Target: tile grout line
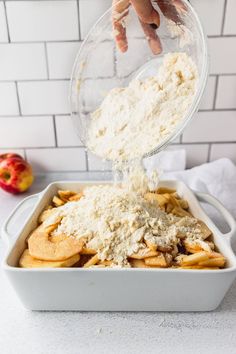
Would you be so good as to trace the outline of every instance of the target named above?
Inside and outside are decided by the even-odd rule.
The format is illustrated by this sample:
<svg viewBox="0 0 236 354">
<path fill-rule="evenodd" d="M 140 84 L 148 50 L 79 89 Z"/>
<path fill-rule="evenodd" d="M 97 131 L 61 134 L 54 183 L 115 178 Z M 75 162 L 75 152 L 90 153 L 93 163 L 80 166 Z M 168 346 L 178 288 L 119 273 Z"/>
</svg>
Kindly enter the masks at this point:
<svg viewBox="0 0 236 354">
<path fill-rule="evenodd" d="M 35 83 L 42 82 L 70 82 L 70 78 L 56 78 L 50 79 L 40 78 L 38 79 L 21 79 L 17 80 L 17 82 L 22 83 L 32 83 L 37 82 Z M 214 77 L 223 76 L 227 77 L 230 76 L 236 76 L 236 73 L 218 73 L 216 74 L 211 74 L 210 77 Z M 114 78 L 114 76 L 109 76 L 105 77 L 97 77 L 96 80 L 105 80 Z M 13 80 L 7 79 L 9 80 L 1 80 L 0 78 L 0 83 L 10 83 L 15 80 Z M 86 78 L 87 82 L 88 81 L 94 80 L 91 78 Z"/>
<path fill-rule="evenodd" d="M 72 39 L 53 39 L 25 40 L 11 40 L 11 43 L 14 44 L 41 44 L 45 42 L 45 41 L 48 43 L 68 43 L 79 42 L 83 42 L 83 40 L 82 38 L 78 39 L 79 38 L 74 38 Z M 208 35 L 206 36 L 210 39 L 212 38 L 214 39 L 219 38 L 217 39 L 224 38 L 236 38 L 236 33 L 234 34 L 224 34 Z M 109 39 L 105 39 L 100 42 L 104 43 L 108 43 L 106 42 L 112 43 L 113 41 Z M 143 39 L 143 37 L 134 37 L 134 39 Z M 4 44 L 5 42 L 0 41 L 0 43 Z M 10 0 L 6 0 L 4 1 L 8 1 Z M 17 0 L 12 0 L 15 1 Z M 49 0 L 44 0 L 47 1 Z"/>
<path fill-rule="evenodd" d="M 17 82 L 22 83 L 41 82 L 49 82 L 47 81 L 54 82 L 60 82 L 58 81 L 65 82 L 70 82 L 70 78 L 56 78 L 50 79 L 41 78 L 37 79 L 21 79 L 17 80 Z M 225 77 L 230 76 L 236 76 L 236 73 L 218 73 L 216 74 L 211 74 L 208 76 L 212 77 L 225 76 Z M 114 78 L 114 76 L 109 76 L 105 77 L 96 77 L 96 80 L 105 80 Z M 0 78 L 0 82 L 3 83 L 8 83 L 14 81 L 12 80 L 1 80 Z M 87 81 L 95 80 L 93 78 L 86 78 Z"/>
<path fill-rule="evenodd" d="M 70 113 L 48 113 L 46 114 L 26 114 L 22 115 L 22 118 L 33 117 L 46 117 L 54 115 L 57 116 L 66 116 L 70 117 Z M 18 115 L 0 115 L 0 119 L 2 118 L 6 118 L 6 117 L 10 119 L 12 118 L 16 118 L 20 116 Z"/>
<path fill-rule="evenodd" d="M 216 78 L 215 89 L 213 103 L 213 110 L 216 111 L 217 111 L 216 108 L 216 104 L 218 89 L 219 79 L 219 75 L 217 75 Z"/>
<path fill-rule="evenodd" d="M 11 41 L 13 40 L 9 41 L 13 44 L 41 44 L 45 42 L 50 43 L 66 43 L 83 42 L 83 40 L 81 39 L 75 38 L 73 39 L 61 39 L 47 40 L 31 40 Z M 236 38 L 236 34 L 221 35 L 221 34 L 219 35 L 210 35 L 206 36 L 210 39 L 213 38 L 211 39 L 232 38 Z M 110 40 L 105 40 L 101 42 L 105 42 L 113 42 Z M 6 42 L 0 41 L 0 44 L 7 44 Z"/>
<path fill-rule="evenodd" d="M 51 150 L 60 149 L 66 149 L 64 150 L 71 149 L 78 149 L 82 150 L 83 149 L 86 153 L 86 148 L 83 146 L 39 146 L 35 147 L 25 146 L 24 147 L 20 146 L 7 146 L 9 147 L 3 146 L 5 147 L 0 147 L 0 149 L 5 149 L 3 150 L 12 149 L 19 149 L 36 150 L 53 149 Z M 176 143 L 172 143 L 171 146 L 178 146 L 182 147 L 182 145 L 190 146 L 193 145 L 200 145 L 198 146 L 212 144 L 217 145 L 236 144 L 236 140 L 234 141 L 216 141 L 196 142 L 190 142 Z"/>
<path fill-rule="evenodd" d="M 86 167 L 86 171 L 89 171 L 89 164 L 88 157 L 88 153 L 86 148 L 84 148 L 85 154 L 85 159 Z"/>
<path fill-rule="evenodd" d="M 58 145 L 57 133 L 56 126 L 55 115 L 53 115 L 52 119 L 53 117 L 53 128 L 54 132 L 55 146 L 57 149 Z"/>
<path fill-rule="evenodd" d="M 225 24 L 226 14 L 227 4 L 227 0 L 225 0 L 224 3 L 223 15 L 222 20 L 221 33 L 222 37 L 223 35 Z"/>
<path fill-rule="evenodd" d="M 45 57 L 46 64 L 47 78 L 49 80 L 50 80 L 49 73 L 49 64 L 48 57 L 47 44 L 48 43 L 44 42 Z"/>
<path fill-rule="evenodd" d="M 68 79 L 51 79 L 49 80 L 44 78 L 42 79 L 30 79 L 26 80 L 22 79 L 17 80 L 18 83 L 31 83 L 48 82 L 58 82 L 62 81 L 60 82 L 65 82 L 69 83 L 70 81 L 69 77 Z M 12 82 L 12 80 L 0 80 L 0 83 L 7 83 Z"/>
<path fill-rule="evenodd" d="M 28 161 L 27 151 L 26 147 L 24 150 L 25 156 L 26 161 Z"/>
<path fill-rule="evenodd" d="M 6 23 L 7 31 L 8 39 L 8 43 L 11 43 L 10 33 L 9 26 L 8 18 L 7 14 L 6 3 L 4 0 L 3 2 L 5 14 Z"/>
<path fill-rule="evenodd" d="M 34 82 L 51 81 L 56 81 L 54 82 L 61 81 L 70 82 L 70 78 L 69 77 L 67 78 L 52 78 L 48 80 L 47 78 L 29 79 L 22 79 L 16 80 L 19 82 Z M 100 76 L 102 77 L 91 78 L 93 77 L 88 77 L 83 80 L 89 81 L 93 81 L 94 79 L 99 80 L 105 80 L 114 78 L 114 76 Z M 7 80 L 1 80 L 0 78 L 0 82 L 11 82 L 13 81 L 9 79 Z M 236 75 L 235 73 L 234 75 Z"/>
<path fill-rule="evenodd" d="M 78 31 L 79 41 L 81 41 L 81 32 L 80 17 L 80 9 L 79 0 L 76 1 L 77 7 L 77 15 L 78 27 Z"/>
<path fill-rule="evenodd" d="M 83 41 L 78 39 L 78 38 L 76 39 L 61 39 L 47 40 L 48 39 L 42 40 L 27 40 L 11 41 L 12 44 L 43 44 L 44 42 L 51 43 L 68 43 L 81 42 Z M 0 41 L 0 44 L 7 44 L 6 42 Z M 112 42 L 109 40 L 105 40 L 102 42 Z M 47 1 L 49 0 L 44 0 Z M 236 38 L 236 35 L 235 36 Z"/>
<path fill-rule="evenodd" d="M 197 112 L 235 112 L 236 110 L 236 108 L 215 108 L 217 109 L 205 110 L 200 110 Z"/>
<path fill-rule="evenodd" d="M 207 161 L 208 163 L 210 161 L 211 155 L 212 143 L 210 143 L 208 148 Z"/>
<path fill-rule="evenodd" d="M 213 38 L 219 38 L 217 39 L 224 38 L 235 38 L 236 36 L 236 34 L 226 34 L 228 35 L 224 34 L 221 34 L 217 35 L 208 35 L 207 37 L 211 39 L 211 38 L 215 39 Z"/>
<path fill-rule="evenodd" d="M 38 169 L 35 171 L 35 175 L 45 175 L 45 173 L 54 174 L 62 173 L 60 174 L 69 173 L 85 173 L 83 174 L 90 172 L 95 173 L 93 172 L 102 173 L 104 172 L 109 174 L 113 171 L 109 170 L 102 171 L 100 170 L 93 170 L 87 171 L 83 169 L 84 170 L 79 169 L 75 170 L 65 169 L 67 170 L 50 170 Z"/>
<path fill-rule="evenodd" d="M 23 118 L 32 117 L 46 117 L 50 116 L 55 115 L 55 117 L 65 116 L 70 117 L 70 113 L 57 113 L 47 112 L 49 113 L 42 114 L 38 114 L 32 113 L 34 114 L 13 115 L 9 115 L 3 114 L 5 115 L 0 114 L 0 119 L 3 118 L 7 118 L 11 119 L 12 118 L 16 118 L 20 116 Z M 204 113 L 223 112 L 236 112 L 236 108 L 224 108 L 220 109 L 206 109 L 198 110 L 198 113 Z M 18 83 L 17 81 L 16 83 Z"/>
<path fill-rule="evenodd" d="M 59 149 L 66 149 L 64 150 L 71 149 L 81 149 L 85 150 L 85 147 L 83 146 L 56 146 L 58 147 L 52 145 L 44 146 L 30 147 L 31 146 L 18 147 L 20 146 L 16 147 L 17 146 L 0 147 L 0 149 L 5 149 L 3 150 L 10 149 L 22 149 L 33 150 L 37 149 L 37 150 L 54 149 L 52 150 Z"/>
<path fill-rule="evenodd" d="M 211 144 L 209 143 L 214 144 L 219 144 L 217 145 L 223 144 L 236 144 L 236 140 L 234 141 L 230 141 L 231 140 L 227 141 L 206 141 L 198 142 L 200 141 L 192 142 L 188 142 L 190 141 L 186 142 L 184 141 L 183 140 L 182 145 L 202 145 Z M 171 144 L 175 146 L 177 145 L 181 145 L 181 144 L 177 143 L 173 143 Z"/>
<path fill-rule="evenodd" d="M 19 94 L 18 85 L 17 81 L 15 81 L 16 91 L 18 105 L 19 111 L 19 116 L 21 117 L 22 116 L 22 112 L 21 107 Z"/>
<path fill-rule="evenodd" d="M 117 50 L 116 45 L 114 42 L 113 47 L 114 62 L 113 66 L 114 65 L 113 69 L 114 71 L 114 75 L 117 76 Z"/>
</svg>

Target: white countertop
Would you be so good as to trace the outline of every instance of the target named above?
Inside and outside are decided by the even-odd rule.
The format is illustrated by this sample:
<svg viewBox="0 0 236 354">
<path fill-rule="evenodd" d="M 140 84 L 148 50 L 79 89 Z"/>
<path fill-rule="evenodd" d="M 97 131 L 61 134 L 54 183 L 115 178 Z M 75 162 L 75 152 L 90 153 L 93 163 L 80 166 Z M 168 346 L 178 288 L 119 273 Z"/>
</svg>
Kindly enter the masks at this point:
<svg viewBox="0 0 236 354">
<path fill-rule="evenodd" d="M 85 312 L 31 312 L 24 309 L 2 273 L 0 271 L 0 354 L 48 354 L 53 354 L 110 353 L 114 354 L 131 353 L 205 353 L 209 354 L 226 353 L 236 353 L 236 281 L 232 286 L 220 307 L 216 311 L 207 313 L 107 313 Z M 54 174 L 38 177 L 30 193 L 35 193 L 43 189 L 50 181 L 66 179 L 90 179 L 109 178 L 109 175 L 80 173 L 81 174 Z M 13 196 L 0 191 L 0 225 L 11 210 L 24 196 Z M 5 247 L 2 240 L 0 240 L 0 256 L 2 260 Z"/>
</svg>

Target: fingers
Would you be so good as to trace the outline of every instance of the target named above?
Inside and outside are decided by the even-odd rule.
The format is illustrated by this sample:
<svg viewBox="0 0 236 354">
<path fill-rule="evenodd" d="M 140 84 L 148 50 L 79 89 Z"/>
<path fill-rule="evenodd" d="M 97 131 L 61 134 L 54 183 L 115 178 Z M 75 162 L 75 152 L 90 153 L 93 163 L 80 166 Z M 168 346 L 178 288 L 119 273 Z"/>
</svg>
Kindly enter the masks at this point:
<svg viewBox="0 0 236 354">
<path fill-rule="evenodd" d="M 162 46 L 159 38 L 156 33 L 156 32 L 149 24 L 145 23 L 140 20 L 141 25 L 146 36 L 150 47 L 154 55 L 160 54 L 162 50 Z"/>
<path fill-rule="evenodd" d="M 153 7 L 150 0 L 130 0 L 138 16 L 143 23 L 148 24 L 155 24 L 158 28 L 160 24 L 160 17 L 158 13 Z"/>
<path fill-rule="evenodd" d="M 126 52 L 128 48 L 128 43 L 126 35 L 126 30 L 122 23 L 119 22 L 115 22 L 113 25 L 114 32 L 115 38 L 117 45 L 121 52 Z"/>
<path fill-rule="evenodd" d="M 183 4 L 185 8 L 185 6 L 182 2 L 181 0 L 171 0 L 173 1 L 167 0 L 155 0 L 162 12 L 165 17 L 173 21 L 177 24 L 183 24 L 180 15 L 179 11 L 181 5 L 181 9 L 183 9 L 182 6 Z"/>
<path fill-rule="evenodd" d="M 113 0 L 113 10 L 112 17 L 113 15 L 113 20 L 118 21 L 122 19 L 122 18 L 128 14 L 128 9 L 130 5 L 129 0 Z"/>
<path fill-rule="evenodd" d="M 130 3 L 131 2 L 140 20 L 141 25 L 149 43 L 151 49 L 154 54 L 159 54 L 162 50 L 161 42 L 155 31 L 159 27 L 160 23 L 160 17 L 157 11 L 153 7 L 150 0 L 124 0 L 120 1 L 116 0 L 113 0 L 113 11 L 112 18 L 114 34 L 117 45 L 121 52 L 126 52 L 128 48 L 128 44 L 126 34 L 126 30 L 124 20 L 128 14 Z"/>
<path fill-rule="evenodd" d="M 118 47 L 121 51 L 122 52 L 126 52 L 128 48 L 128 44 L 126 34 L 126 30 L 124 20 L 128 13 L 129 4 L 129 0 L 121 0 L 123 1 L 117 0 L 113 0 L 113 7 L 112 20 L 115 39 Z"/>
<path fill-rule="evenodd" d="M 130 0 L 140 20 L 141 25 L 146 36 L 153 54 L 160 54 L 162 50 L 162 48 L 160 40 L 155 31 L 160 25 L 160 17 L 158 12 L 154 9 L 150 0 Z"/>
<path fill-rule="evenodd" d="M 184 4 L 182 0 L 172 0 L 173 3 L 177 10 L 177 11 L 181 13 L 182 12 L 187 12 L 187 8 L 185 4 Z"/>
</svg>

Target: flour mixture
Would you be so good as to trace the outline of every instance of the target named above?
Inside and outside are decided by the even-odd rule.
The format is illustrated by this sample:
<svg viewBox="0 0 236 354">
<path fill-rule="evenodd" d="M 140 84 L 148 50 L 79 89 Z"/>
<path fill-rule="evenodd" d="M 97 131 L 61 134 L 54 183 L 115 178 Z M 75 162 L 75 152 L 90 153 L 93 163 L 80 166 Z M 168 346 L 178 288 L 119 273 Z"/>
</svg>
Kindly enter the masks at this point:
<svg viewBox="0 0 236 354">
<path fill-rule="evenodd" d="M 45 227 L 59 223 L 57 227 L 51 234 L 54 237 L 65 235 L 72 237 L 85 239 L 88 248 L 96 250 L 100 260 L 112 260 L 119 266 L 129 266 L 128 257 L 137 252 L 147 252 L 148 250 L 145 242 L 155 245 L 161 250 L 166 252 L 175 250 L 183 232 L 187 240 L 193 244 L 203 242 L 204 236 L 198 220 L 191 217 L 179 217 L 172 214 L 168 214 L 159 208 L 157 203 L 150 200 L 150 196 L 156 195 L 150 193 L 143 196 L 124 187 L 109 185 L 87 187 L 83 192 L 83 197 L 78 201 L 74 202 L 70 202 L 53 210 L 52 215 L 47 218 L 43 224 Z"/>
<path fill-rule="evenodd" d="M 105 159 L 116 161 L 125 161 L 140 158 L 154 149 L 173 133 L 177 126 L 186 118 L 186 114 L 192 103 L 195 94 L 198 77 L 196 65 L 186 53 L 170 53 L 164 56 L 163 63 L 156 75 L 148 78 L 142 81 L 136 79 L 130 82 L 129 86 L 121 88 L 114 88 L 107 95 L 99 108 L 91 114 L 91 122 L 88 134 L 88 148 L 97 155 Z"/>
</svg>

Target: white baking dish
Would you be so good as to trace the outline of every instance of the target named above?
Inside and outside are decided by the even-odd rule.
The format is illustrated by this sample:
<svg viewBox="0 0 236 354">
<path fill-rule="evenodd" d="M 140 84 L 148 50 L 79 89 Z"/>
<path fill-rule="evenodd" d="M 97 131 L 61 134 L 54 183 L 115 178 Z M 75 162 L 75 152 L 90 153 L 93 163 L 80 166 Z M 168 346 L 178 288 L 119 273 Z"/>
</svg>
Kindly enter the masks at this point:
<svg viewBox="0 0 236 354">
<path fill-rule="evenodd" d="M 161 185 L 176 189 L 181 196 L 188 200 L 192 212 L 195 216 L 204 221 L 213 232 L 215 244 L 227 259 L 227 268 L 220 270 L 195 270 L 173 269 L 87 269 L 79 268 L 37 269 L 23 269 L 17 267 L 18 260 L 25 247 L 25 241 L 31 230 L 37 226 L 37 219 L 42 210 L 56 193 L 58 189 L 68 189 L 77 191 L 87 185 L 95 184 L 90 182 L 56 182 L 51 184 L 41 193 L 28 197 L 19 204 L 6 221 L 2 229 L 2 235 L 8 243 L 8 249 L 3 265 L 4 271 L 25 307 L 32 310 L 78 310 L 111 311 L 207 311 L 215 309 L 220 303 L 236 276 L 236 259 L 230 245 L 231 239 L 236 233 L 236 224 L 233 218 L 225 208 L 214 198 L 208 195 L 200 193 L 194 193 L 181 182 L 175 181 L 163 181 Z M 197 199 L 211 204 L 218 209 L 229 225 L 231 230 L 226 234 L 222 234 L 201 208 Z M 14 223 L 15 217 L 27 206 L 31 206 L 31 212 L 24 226 L 11 238 L 8 231 L 11 223 Z M 105 182 L 95 182 L 100 184 Z"/>
</svg>

